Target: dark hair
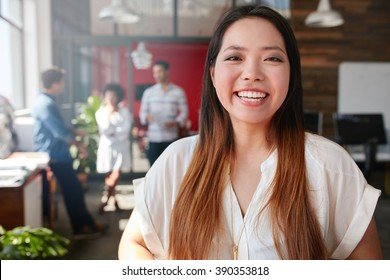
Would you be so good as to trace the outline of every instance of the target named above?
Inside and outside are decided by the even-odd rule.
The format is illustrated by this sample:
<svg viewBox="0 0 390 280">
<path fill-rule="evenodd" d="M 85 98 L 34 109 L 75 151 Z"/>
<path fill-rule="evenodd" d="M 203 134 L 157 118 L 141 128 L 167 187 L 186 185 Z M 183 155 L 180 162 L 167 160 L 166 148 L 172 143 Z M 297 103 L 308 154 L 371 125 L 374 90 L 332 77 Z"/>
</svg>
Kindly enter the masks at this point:
<svg viewBox="0 0 390 280">
<path fill-rule="evenodd" d="M 228 27 L 239 19 L 251 17 L 260 17 L 265 19 L 272 23 L 278 30 L 282 36 L 284 41 L 290 65 L 290 80 L 287 98 L 276 113 L 273 119 L 273 128 L 277 127 L 282 124 L 291 123 L 291 117 L 296 121 L 296 125 L 303 126 L 303 111 L 302 102 L 303 96 L 301 78 L 301 68 L 299 51 L 295 37 L 290 25 L 286 19 L 270 8 L 263 6 L 253 7 L 255 6 L 242 6 L 230 11 L 229 11 L 221 18 L 217 24 L 210 42 L 207 55 L 205 69 L 203 79 L 203 86 L 202 107 L 205 111 L 203 115 L 208 115 L 210 104 L 215 104 L 221 112 L 227 113 L 222 107 L 215 92 L 209 71 L 209 69 L 215 65 L 215 61 L 220 50 L 223 37 Z M 205 121 L 201 121 L 203 124 Z"/>
<path fill-rule="evenodd" d="M 161 60 L 157 61 L 153 64 L 155 65 L 159 65 L 162 66 L 165 70 L 169 70 L 169 68 L 170 66 L 168 62 Z"/>
<path fill-rule="evenodd" d="M 169 256 L 174 259 L 203 259 L 208 257 L 210 246 L 216 233 L 223 229 L 222 199 L 231 158 L 234 154 L 234 143 L 232 122 L 229 115 L 219 100 L 212 82 L 210 70 L 215 64 L 226 30 L 237 21 L 246 18 L 262 18 L 274 25 L 283 38 L 290 65 L 290 76 L 288 92 L 284 102 L 272 118 L 267 139 L 277 150 L 277 169 L 270 188 L 269 198 L 266 204 L 259 209 L 259 219 L 266 207 L 270 216 L 275 247 L 281 259 L 325 259 L 327 254 L 317 217 L 311 204 L 309 187 L 306 176 L 305 153 L 305 133 L 303 124 L 302 89 L 300 57 L 295 37 L 288 21 L 275 11 L 265 6 L 241 6 L 229 10 L 218 22 L 211 38 L 204 67 L 199 138 L 190 164 L 181 184 L 180 189 L 172 211 L 169 240 Z"/>
<path fill-rule="evenodd" d="M 117 101 L 118 103 L 122 101 L 124 98 L 124 91 L 123 87 L 120 84 L 113 82 L 105 85 L 103 92 L 103 96 L 108 92 L 106 91 L 111 91 L 115 93 L 117 97 Z"/>
<path fill-rule="evenodd" d="M 56 66 L 54 66 L 49 69 L 46 70 L 41 73 L 41 77 L 42 83 L 44 88 L 49 89 L 51 88 L 54 83 L 59 83 L 62 79 L 66 73 L 66 71 Z"/>
</svg>

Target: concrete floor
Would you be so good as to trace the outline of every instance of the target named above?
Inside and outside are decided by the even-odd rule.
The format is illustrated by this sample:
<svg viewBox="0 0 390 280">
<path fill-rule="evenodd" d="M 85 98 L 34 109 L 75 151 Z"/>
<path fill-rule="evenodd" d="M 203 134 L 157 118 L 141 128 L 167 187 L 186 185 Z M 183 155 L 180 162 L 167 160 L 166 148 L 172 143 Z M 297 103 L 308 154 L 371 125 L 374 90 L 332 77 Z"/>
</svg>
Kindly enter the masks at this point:
<svg viewBox="0 0 390 280">
<path fill-rule="evenodd" d="M 118 259 L 117 252 L 120 239 L 124 228 L 134 206 L 133 191 L 132 186 L 120 184 L 117 188 L 117 196 L 118 202 L 122 209 L 120 212 L 115 212 L 112 203 L 108 204 L 105 209 L 108 210 L 103 214 L 99 214 L 98 209 L 103 188 L 101 182 L 100 181 L 89 182 L 89 186 L 85 196 L 88 208 L 93 217 L 98 221 L 109 225 L 108 231 L 101 237 L 89 240 L 73 240 L 69 221 L 62 202 L 61 194 L 58 194 L 58 215 L 54 222 L 53 230 L 71 240 L 71 244 L 69 252 L 65 259 L 74 260 L 113 260 Z"/>
</svg>

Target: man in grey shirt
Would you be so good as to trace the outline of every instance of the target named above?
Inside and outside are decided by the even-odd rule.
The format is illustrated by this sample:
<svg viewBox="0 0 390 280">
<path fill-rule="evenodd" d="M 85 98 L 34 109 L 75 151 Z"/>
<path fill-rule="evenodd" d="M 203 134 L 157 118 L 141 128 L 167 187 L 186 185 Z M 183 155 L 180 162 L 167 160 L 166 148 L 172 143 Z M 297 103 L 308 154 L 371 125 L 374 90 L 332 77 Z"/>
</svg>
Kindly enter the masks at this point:
<svg viewBox="0 0 390 280">
<path fill-rule="evenodd" d="M 153 66 L 153 74 L 156 84 L 145 90 L 142 100 L 140 110 L 140 120 L 141 124 L 148 125 L 148 134 L 149 148 L 147 151 L 147 156 L 151 166 L 169 144 L 178 139 L 179 128 L 185 125 L 188 115 L 188 110 L 186 94 L 182 88 L 170 82 L 168 75 L 169 69 L 169 64 L 164 61 L 156 61 Z"/>
</svg>

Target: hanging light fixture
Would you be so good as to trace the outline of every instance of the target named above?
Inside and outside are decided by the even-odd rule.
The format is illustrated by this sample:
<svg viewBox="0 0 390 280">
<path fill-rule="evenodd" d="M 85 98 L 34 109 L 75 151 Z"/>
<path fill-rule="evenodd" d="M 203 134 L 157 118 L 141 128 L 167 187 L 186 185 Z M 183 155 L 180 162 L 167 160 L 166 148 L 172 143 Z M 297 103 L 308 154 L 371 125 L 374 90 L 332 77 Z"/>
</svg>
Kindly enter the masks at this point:
<svg viewBox="0 0 390 280">
<path fill-rule="evenodd" d="M 334 27 L 342 25 L 344 23 L 344 19 L 342 17 L 340 13 L 331 9 L 330 0 L 320 0 L 319 3 L 318 7 L 316 11 L 309 14 L 307 18 L 305 20 L 305 24 L 310 27 Z"/>
<path fill-rule="evenodd" d="M 147 69 L 151 67 L 152 61 L 152 55 L 146 48 L 145 43 L 141 41 L 142 42 L 139 42 L 136 50 L 132 52 L 131 53 L 131 57 L 134 65 L 136 69 Z"/>
<path fill-rule="evenodd" d="M 103 20 L 112 20 L 117 23 L 134 23 L 139 21 L 140 20 L 140 16 L 129 7 L 125 4 L 123 0 L 112 0 L 110 5 L 108 6 L 103 7 L 102 9 L 99 13 L 99 18 Z"/>
</svg>

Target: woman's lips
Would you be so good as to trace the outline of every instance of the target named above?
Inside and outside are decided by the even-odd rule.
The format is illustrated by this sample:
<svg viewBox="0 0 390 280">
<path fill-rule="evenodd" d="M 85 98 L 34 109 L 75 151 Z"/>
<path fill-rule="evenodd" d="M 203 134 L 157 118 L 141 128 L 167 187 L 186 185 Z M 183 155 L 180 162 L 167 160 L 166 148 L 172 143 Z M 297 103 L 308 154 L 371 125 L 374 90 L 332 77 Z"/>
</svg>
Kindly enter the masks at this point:
<svg viewBox="0 0 390 280">
<path fill-rule="evenodd" d="M 241 100 L 254 103 L 259 102 L 265 99 L 268 95 L 267 93 L 258 91 L 252 91 L 247 90 L 243 91 L 234 92 Z"/>
</svg>

